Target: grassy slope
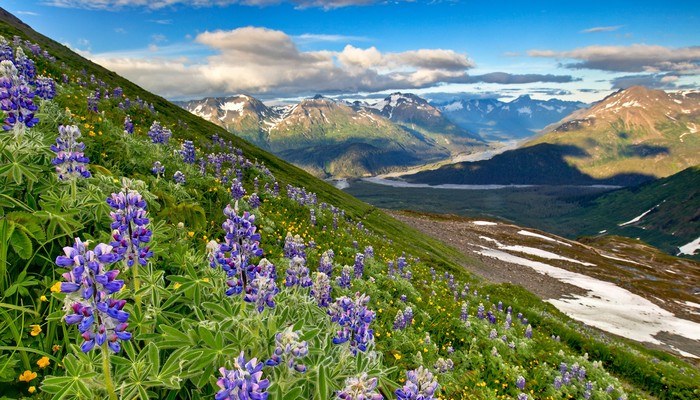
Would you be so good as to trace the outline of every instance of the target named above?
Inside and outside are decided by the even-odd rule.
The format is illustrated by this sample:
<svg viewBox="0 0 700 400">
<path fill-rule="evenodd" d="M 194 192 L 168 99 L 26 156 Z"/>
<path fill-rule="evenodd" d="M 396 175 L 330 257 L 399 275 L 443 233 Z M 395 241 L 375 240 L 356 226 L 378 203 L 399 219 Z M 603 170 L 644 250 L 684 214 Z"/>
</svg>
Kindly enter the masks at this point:
<svg viewBox="0 0 700 400">
<path fill-rule="evenodd" d="M 285 162 L 227 133 L 222 129 L 200 119 L 161 98 L 145 91 L 115 74 L 100 67 L 76 55 L 63 46 L 47 39 L 4 14 L 1 19 L 6 23 L 0 24 L 0 34 L 9 37 L 19 33 L 38 43 L 57 58 L 57 64 L 65 63 L 68 68 L 78 71 L 84 68 L 88 74 L 94 74 L 112 86 L 120 86 L 131 96 L 137 95 L 142 99 L 154 104 L 161 122 L 168 125 L 187 124 L 188 128 L 177 132 L 179 139 L 192 139 L 200 141 L 214 134 L 230 140 L 252 160 L 262 160 L 282 184 L 288 183 L 309 188 L 318 194 L 320 201 L 325 201 L 345 210 L 349 217 L 361 221 L 380 236 L 385 235 L 392 240 L 395 248 L 403 249 L 418 256 L 429 265 L 433 266 L 440 272 L 453 271 L 458 279 L 472 279 L 465 274 L 454 260 L 459 257 L 456 252 L 435 240 L 407 227 L 367 204 L 363 203 Z M 582 353 L 586 351 L 603 361 L 623 378 L 646 390 L 662 394 L 666 370 L 655 370 L 646 366 L 648 356 L 640 356 L 634 351 L 630 352 L 622 345 L 618 351 L 596 340 L 594 336 L 577 332 L 578 326 L 569 322 L 551 307 L 540 302 L 531 295 L 517 288 L 506 286 L 487 286 L 482 289 L 498 298 L 509 299 L 515 307 L 526 309 L 525 313 L 531 321 L 546 332 L 555 332 L 562 336 L 566 345 Z M 58 97 L 59 106 L 79 107 L 78 100 L 70 101 L 66 98 Z M 679 389 L 687 390 L 687 386 L 676 376 L 667 378 Z M 107 156 L 96 154 L 97 158 L 92 160 L 94 169 L 99 170 L 100 165 Z M 120 148 L 105 148 L 105 154 L 119 154 Z M 672 360 L 668 356 L 658 353 L 651 353 L 664 360 Z M 104 121 L 111 122 L 113 127 L 120 126 L 121 121 Z M 631 345 L 646 354 L 650 354 L 638 346 Z M 616 366 L 622 358 L 624 366 Z M 422 312 L 430 312 L 426 305 Z M 557 346 L 548 345 L 550 349 Z M 435 314 L 438 319 L 443 317 Z"/>
</svg>

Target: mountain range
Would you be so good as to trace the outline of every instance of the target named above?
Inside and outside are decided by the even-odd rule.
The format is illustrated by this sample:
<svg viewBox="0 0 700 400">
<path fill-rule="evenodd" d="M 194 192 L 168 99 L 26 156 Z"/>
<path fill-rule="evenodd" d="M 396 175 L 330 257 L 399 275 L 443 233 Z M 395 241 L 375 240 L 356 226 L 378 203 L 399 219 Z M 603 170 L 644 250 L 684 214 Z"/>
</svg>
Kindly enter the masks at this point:
<svg viewBox="0 0 700 400">
<path fill-rule="evenodd" d="M 211 98 L 179 103 L 182 107 L 196 115 L 215 123 L 263 148 L 273 152 L 319 176 L 341 177 L 371 175 L 409 166 L 445 159 L 454 154 L 467 153 L 486 148 L 486 144 L 477 136 L 453 124 L 443 117 L 441 112 L 424 100 L 412 95 L 396 93 L 375 104 L 339 101 L 318 95 L 289 106 L 269 107 L 251 96 L 240 95 L 223 98 Z"/>
<path fill-rule="evenodd" d="M 542 100 L 533 99 L 528 95 L 523 95 L 509 102 L 504 102 L 494 98 L 477 99 L 469 98 L 438 102 L 434 103 L 447 119 L 467 130 L 478 134 L 486 140 L 499 141 L 527 138 L 534 135 L 547 126 L 560 120 L 572 113 L 589 106 L 582 102 L 566 101 L 558 99 Z"/>
<path fill-rule="evenodd" d="M 442 183 L 543 184 L 596 184 L 631 185 L 670 175 L 700 163 L 700 92 L 684 91 L 673 93 L 636 86 L 616 92 L 589 108 L 579 110 L 547 128 L 543 133 L 514 150 L 508 151 L 484 161 L 458 163 L 404 177 L 407 181 L 434 184 Z"/>
</svg>

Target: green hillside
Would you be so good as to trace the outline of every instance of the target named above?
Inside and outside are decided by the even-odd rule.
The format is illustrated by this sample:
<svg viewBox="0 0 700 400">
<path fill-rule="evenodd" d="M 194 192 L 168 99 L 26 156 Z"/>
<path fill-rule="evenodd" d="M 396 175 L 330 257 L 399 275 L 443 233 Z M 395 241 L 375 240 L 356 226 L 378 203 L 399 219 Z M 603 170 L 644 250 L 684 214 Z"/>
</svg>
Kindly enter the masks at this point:
<svg viewBox="0 0 700 400">
<path fill-rule="evenodd" d="M 584 207 L 560 219 L 557 230 L 571 234 L 570 228 L 575 226 L 577 235 L 594 236 L 604 231 L 604 235 L 617 235 L 640 239 L 657 247 L 671 254 L 678 254 L 678 247 L 696 239 L 700 234 L 700 166 L 695 166 L 668 177 L 644 184 L 607 193 L 584 203 Z M 628 223 L 645 213 L 639 221 Z"/>
<path fill-rule="evenodd" d="M 0 310 L 5 323 L 0 328 L 0 398 L 163 399 L 243 398 L 298 399 L 347 398 L 352 391 L 393 399 L 397 390 L 411 391 L 411 381 L 423 387 L 427 398 L 625 398 L 694 399 L 699 395 L 700 375 L 696 367 L 671 355 L 582 327 L 518 286 L 482 283 L 458 267 L 458 253 L 287 163 L 90 62 L 42 36 L 0 8 L 0 34 L 10 41 L 2 44 L 4 79 L 0 93 L 5 109 L 12 100 L 29 114 L 28 92 L 47 80 L 36 77 L 15 48 L 21 47 L 41 75 L 56 81 L 56 96 L 34 97 L 37 121 L 13 121 L 18 109 L 2 114 L 8 129 L 0 133 Z M 169 140 L 155 129 L 154 121 L 173 132 Z M 75 177 L 84 164 L 91 177 Z M 133 124 L 133 134 L 123 124 L 127 115 Z M 153 172 L 156 160 L 165 170 Z M 424 389 L 439 384 L 436 394 Z M 25 85 L 27 92 L 9 90 Z"/>
</svg>

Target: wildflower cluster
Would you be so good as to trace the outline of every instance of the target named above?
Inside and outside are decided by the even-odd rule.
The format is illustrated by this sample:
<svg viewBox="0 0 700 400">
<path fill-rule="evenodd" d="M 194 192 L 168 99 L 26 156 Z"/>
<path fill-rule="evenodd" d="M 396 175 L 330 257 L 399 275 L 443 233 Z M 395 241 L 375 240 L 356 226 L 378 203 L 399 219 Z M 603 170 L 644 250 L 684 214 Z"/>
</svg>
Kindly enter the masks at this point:
<svg viewBox="0 0 700 400">
<path fill-rule="evenodd" d="M 289 267 L 286 271 L 287 274 L 285 282 L 285 286 L 290 287 L 298 285 L 302 287 L 308 287 L 312 285 L 312 282 L 309 276 L 309 269 L 305 266 L 306 259 L 298 255 L 294 255 L 289 262 L 290 263 Z"/>
<path fill-rule="evenodd" d="M 239 216 L 237 207 L 227 206 L 224 210 L 224 214 L 227 218 L 222 227 L 225 233 L 225 242 L 219 245 L 210 258 L 210 264 L 212 268 L 221 267 L 231 279 L 227 280 L 228 289 L 225 294 L 230 295 L 241 293 L 249 280 L 255 279 L 256 266 L 250 264 L 250 259 L 262 255 L 263 251 L 259 246 L 260 235 L 256 233 L 255 216 L 246 211 Z"/>
<path fill-rule="evenodd" d="M 331 292 L 332 288 L 330 282 L 330 278 L 325 273 L 321 272 L 317 272 L 316 277 L 313 282 L 311 289 L 310 294 L 316 301 L 319 307 L 328 307 L 331 299 Z"/>
<path fill-rule="evenodd" d="M 158 121 L 154 121 L 151 126 L 149 130 L 148 135 L 151 139 L 153 144 L 167 144 L 169 139 L 172 136 L 172 132 L 166 127 L 162 127 Z"/>
<path fill-rule="evenodd" d="M 347 265 L 344 265 L 341 270 L 341 275 L 336 278 L 336 282 L 339 287 L 342 288 L 350 288 L 351 284 L 351 276 L 353 272 L 353 268 Z"/>
<path fill-rule="evenodd" d="M 362 373 L 360 376 L 348 378 L 345 383 L 345 387 L 336 393 L 337 399 L 350 400 L 381 400 L 384 398 L 380 393 L 374 392 L 377 385 L 377 378 L 368 378 L 367 373 Z"/>
<path fill-rule="evenodd" d="M 56 140 L 56 145 L 51 145 L 50 149 L 56 153 L 56 157 L 51 162 L 56 168 L 56 172 L 60 180 L 72 180 L 79 177 L 87 178 L 91 176 L 85 165 L 90 161 L 84 155 L 83 151 L 85 147 L 84 143 L 77 141 L 81 136 L 79 128 L 74 125 L 65 126 L 61 125 L 59 128 L 59 135 Z"/>
<path fill-rule="evenodd" d="M 182 146 L 182 150 L 179 152 L 182 157 L 184 162 L 188 164 L 194 164 L 196 160 L 195 148 L 193 142 L 190 140 L 185 140 Z"/>
<path fill-rule="evenodd" d="M 251 399 L 264 400 L 268 399 L 268 394 L 265 390 L 269 387 L 269 380 L 265 379 L 261 380 L 262 376 L 263 362 L 257 362 L 257 358 L 253 358 L 247 362 L 243 351 L 234 362 L 234 369 L 228 370 L 222 366 L 219 370 L 223 377 L 218 379 L 217 384 L 220 388 L 215 397 L 216 400 L 247 400 Z"/>
<path fill-rule="evenodd" d="M 249 285 L 246 289 L 246 293 L 244 297 L 244 301 L 255 304 L 258 312 L 262 313 L 265 307 L 274 308 L 276 304 L 273 298 L 279 291 L 275 281 L 274 265 L 263 259 L 257 267 L 253 266 L 247 276 L 252 278 Z"/>
<path fill-rule="evenodd" d="M 298 235 L 292 236 L 291 232 L 288 232 L 285 238 L 284 251 L 284 256 L 291 259 L 297 256 L 304 258 L 306 258 L 306 255 L 304 249 L 306 247 L 302 238 Z"/>
<path fill-rule="evenodd" d="M 105 201 L 114 210 L 109 213 L 113 221 L 110 226 L 113 231 L 111 244 L 121 259 L 126 260 L 127 267 L 132 267 L 136 261 L 141 265 L 145 266 L 153 254 L 148 244 L 151 239 L 152 231 L 146 227 L 149 223 L 146 210 L 146 202 L 138 191 L 130 189 L 128 182 L 119 193 L 114 193 Z"/>
<path fill-rule="evenodd" d="M 61 283 L 60 291 L 70 294 L 65 298 L 66 305 L 72 313 L 65 316 L 66 324 L 77 324 L 80 333 L 84 340 L 80 350 L 87 353 L 96 345 L 101 346 L 106 342 L 112 351 L 119 352 L 121 348 L 120 340 L 130 340 L 131 334 L 126 331 L 129 314 L 123 310 L 127 300 L 119 300 L 112 298 L 112 294 L 118 292 L 124 285 L 124 281 L 116 279 L 119 270 L 106 270 L 106 266 L 117 261 L 119 257 L 113 250 L 112 246 L 102 243 L 98 244 L 93 250 L 87 250 L 86 244 L 76 237 L 73 247 L 64 247 L 64 255 L 58 256 L 55 262 L 59 267 L 72 268 L 71 271 L 63 274 L 65 281 Z"/>
<path fill-rule="evenodd" d="M 231 188 L 230 190 L 232 199 L 235 201 L 242 199 L 245 195 L 246 191 L 241 183 L 238 178 L 234 178 L 232 181 Z"/>
<path fill-rule="evenodd" d="M 133 134 L 134 129 L 134 125 L 129 115 L 128 114 L 125 118 L 123 125 L 123 130 L 125 134 Z"/>
<path fill-rule="evenodd" d="M 155 161 L 153 164 L 151 171 L 153 173 L 158 176 L 164 175 L 165 168 L 160 161 Z"/>
<path fill-rule="evenodd" d="M 322 272 L 330 277 L 333 271 L 333 263 L 334 253 L 332 249 L 328 249 L 322 253 L 321 258 L 320 256 L 318 271 Z"/>
<path fill-rule="evenodd" d="M 269 366 L 275 366 L 285 362 L 289 368 L 301 372 L 306 372 L 306 365 L 298 363 L 297 360 L 308 355 L 308 343 L 300 340 L 298 332 L 293 331 L 293 327 L 289 326 L 283 331 L 276 334 L 275 339 L 276 347 L 272 356 L 265 364 Z"/>
<path fill-rule="evenodd" d="M 433 374 L 422 366 L 420 366 L 415 370 L 410 370 L 406 372 L 407 380 L 403 387 L 396 390 L 397 400 L 431 400 L 436 398 L 434 396 L 438 388 L 438 383 Z"/>
<path fill-rule="evenodd" d="M 331 317 L 332 321 L 338 323 L 341 328 L 332 340 L 334 344 L 338 344 L 349 342 L 352 353 L 356 354 L 358 350 L 363 352 L 367 350 L 367 346 L 373 339 L 373 330 L 368 327 L 375 317 L 375 313 L 367 308 L 370 298 L 364 294 L 356 293 L 354 300 L 344 295 L 337 299 L 336 302 L 330 305 L 328 312 Z"/>
<path fill-rule="evenodd" d="M 8 117 L 4 121 L 3 129 L 7 131 L 12 130 L 15 126 L 31 128 L 36 125 L 39 121 L 34 115 L 38 108 L 33 101 L 35 94 L 27 82 L 26 76 L 22 74 L 11 60 L 5 60 L 0 63 L 0 109 L 8 113 Z"/>
</svg>

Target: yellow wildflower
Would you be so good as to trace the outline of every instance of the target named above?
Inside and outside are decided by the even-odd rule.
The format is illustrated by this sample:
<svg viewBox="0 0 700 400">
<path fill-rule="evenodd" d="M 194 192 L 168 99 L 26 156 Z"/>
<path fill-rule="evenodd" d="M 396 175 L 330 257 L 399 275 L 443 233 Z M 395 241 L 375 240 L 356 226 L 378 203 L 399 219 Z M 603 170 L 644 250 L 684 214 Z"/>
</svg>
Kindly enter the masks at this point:
<svg viewBox="0 0 700 400">
<path fill-rule="evenodd" d="M 50 361 L 48 357 L 46 356 L 44 356 L 37 361 L 37 365 L 41 368 L 43 368 L 47 367 L 50 363 Z"/>
<path fill-rule="evenodd" d="M 26 370 L 20 375 L 19 380 L 21 382 L 29 382 L 37 377 L 37 373 L 29 370 Z"/>
<path fill-rule="evenodd" d="M 193 237 L 194 236 L 194 232 L 192 231 L 190 231 L 187 233 L 189 237 Z"/>
<path fill-rule="evenodd" d="M 396 360 L 400 360 L 401 358 L 401 354 L 397 353 L 394 353 L 394 356 Z"/>
<path fill-rule="evenodd" d="M 38 336 L 42 331 L 42 329 L 40 325 L 34 324 L 29 326 L 32 328 L 32 329 L 30 333 L 31 336 Z"/>
<path fill-rule="evenodd" d="M 35 386 L 31 386 L 28 388 L 28 392 L 31 394 L 32 394 L 36 392 L 36 388 Z"/>
<path fill-rule="evenodd" d="M 206 283 L 210 282 L 209 281 L 209 278 L 207 277 L 206 277 L 201 280 Z"/>
<path fill-rule="evenodd" d="M 41 295 L 39 299 L 40 301 L 44 302 L 48 301 L 47 297 L 45 295 Z"/>
<path fill-rule="evenodd" d="M 175 289 L 179 289 L 182 285 L 179 283 L 175 283 L 174 288 Z"/>
<path fill-rule="evenodd" d="M 61 282 L 56 282 L 50 289 L 50 290 L 52 293 L 56 293 L 61 292 Z"/>
</svg>

